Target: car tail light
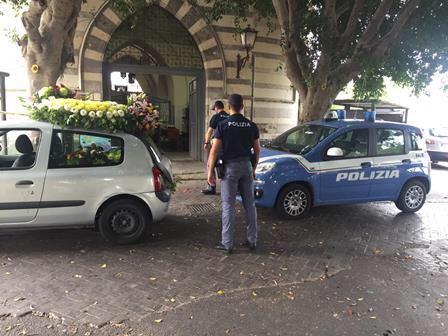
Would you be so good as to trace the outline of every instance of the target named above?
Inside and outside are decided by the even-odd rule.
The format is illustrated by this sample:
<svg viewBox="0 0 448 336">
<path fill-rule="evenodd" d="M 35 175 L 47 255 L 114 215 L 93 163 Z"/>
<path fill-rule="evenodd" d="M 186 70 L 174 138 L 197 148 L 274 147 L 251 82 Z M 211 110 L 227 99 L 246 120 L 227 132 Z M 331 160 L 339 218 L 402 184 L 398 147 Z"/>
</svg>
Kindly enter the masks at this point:
<svg viewBox="0 0 448 336">
<path fill-rule="evenodd" d="M 165 187 L 164 184 L 163 175 L 161 171 L 158 167 L 153 167 L 152 170 L 153 178 L 154 182 L 154 186 L 155 192 L 160 192 L 164 191 Z"/>
<path fill-rule="evenodd" d="M 435 144 L 435 141 L 432 139 L 428 139 L 427 137 L 426 142 L 426 144 Z"/>
</svg>

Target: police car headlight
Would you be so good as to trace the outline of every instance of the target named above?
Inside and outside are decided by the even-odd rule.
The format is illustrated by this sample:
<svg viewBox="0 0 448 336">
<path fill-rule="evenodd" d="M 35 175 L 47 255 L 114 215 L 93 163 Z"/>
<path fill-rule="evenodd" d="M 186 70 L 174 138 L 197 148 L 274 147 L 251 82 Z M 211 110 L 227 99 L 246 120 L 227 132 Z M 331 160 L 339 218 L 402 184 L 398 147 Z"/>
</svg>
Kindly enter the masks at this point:
<svg viewBox="0 0 448 336">
<path fill-rule="evenodd" d="M 273 162 L 269 162 L 267 163 L 260 163 L 257 167 L 256 172 L 257 174 L 261 174 L 266 173 L 270 171 L 275 167 L 275 163 Z"/>
</svg>

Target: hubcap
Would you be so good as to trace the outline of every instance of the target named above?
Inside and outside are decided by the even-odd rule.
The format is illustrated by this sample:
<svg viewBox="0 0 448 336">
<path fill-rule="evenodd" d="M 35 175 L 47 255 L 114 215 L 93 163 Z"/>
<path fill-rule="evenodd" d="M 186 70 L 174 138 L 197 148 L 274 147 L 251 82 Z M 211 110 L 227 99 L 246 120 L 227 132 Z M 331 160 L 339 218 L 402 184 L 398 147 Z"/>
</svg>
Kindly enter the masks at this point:
<svg viewBox="0 0 448 336">
<path fill-rule="evenodd" d="M 122 209 L 114 213 L 111 219 L 111 224 L 112 228 L 117 234 L 124 235 L 129 235 L 135 232 L 138 227 L 139 222 L 137 214 L 133 212 L 128 210 Z"/>
<path fill-rule="evenodd" d="M 285 198 L 283 203 L 285 212 L 289 215 L 292 216 L 298 216 L 302 214 L 305 210 L 308 204 L 308 199 L 306 194 L 301 190 L 293 190 L 288 193 Z"/>
<path fill-rule="evenodd" d="M 419 207 L 423 201 L 424 197 L 424 191 L 422 187 L 417 185 L 414 185 L 407 190 L 405 196 L 405 202 L 407 206 L 411 209 L 415 209 Z"/>
</svg>

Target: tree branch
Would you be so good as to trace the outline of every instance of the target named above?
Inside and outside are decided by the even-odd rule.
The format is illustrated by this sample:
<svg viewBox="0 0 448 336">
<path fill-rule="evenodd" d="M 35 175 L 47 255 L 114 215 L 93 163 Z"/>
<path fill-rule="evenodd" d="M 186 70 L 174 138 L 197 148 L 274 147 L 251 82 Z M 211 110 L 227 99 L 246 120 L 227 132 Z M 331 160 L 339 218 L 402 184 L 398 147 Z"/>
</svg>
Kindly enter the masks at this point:
<svg viewBox="0 0 448 336">
<path fill-rule="evenodd" d="M 372 39 L 375 38 L 383 22 L 384 22 L 385 16 L 389 10 L 394 0 L 382 0 L 381 4 L 379 5 L 372 18 L 366 29 L 360 39 L 358 43 L 358 47 L 362 48 L 364 45 L 369 44 Z"/>
<path fill-rule="evenodd" d="M 22 23 L 27 33 L 27 37 L 26 48 L 27 49 L 29 47 L 39 52 L 42 50 L 42 36 L 40 32 L 40 27 L 42 16 L 47 8 L 47 1 L 41 0 L 32 0 L 27 11 L 22 14 Z M 22 51 L 26 54 L 26 50 Z"/>
<path fill-rule="evenodd" d="M 286 33 L 289 31 L 289 19 L 287 1 L 285 0 L 272 0 L 274 8 L 276 12 L 279 23 L 283 31 Z"/>
<path fill-rule="evenodd" d="M 342 35 L 342 39 L 346 44 L 346 42 L 353 34 L 356 29 L 359 17 L 361 13 L 362 9 L 364 5 L 364 0 L 355 0 L 350 16 L 347 23 L 346 28 Z"/>
<path fill-rule="evenodd" d="M 339 35 L 339 32 L 337 26 L 336 4 L 336 0 L 326 0 L 324 6 L 323 12 L 325 19 L 326 17 L 327 25 L 328 29 L 326 33 L 335 36 Z"/>
<path fill-rule="evenodd" d="M 301 97 L 306 97 L 308 90 L 304 76 L 300 67 L 298 61 L 297 55 L 294 48 L 290 47 L 284 51 L 284 56 L 286 64 L 287 75 L 293 84 L 296 89 L 298 90 Z"/>
<path fill-rule="evenodd" d="M 420 4 L 421 0 L 411 0 L 400 12 L 395 23 L 389 32 L 382 38 L 379 41 L 374 48 L 373 55 L 377 57 L 381 57 L 385 55 L 389 50 L 391 46 L 398 38 L 403 28 L 406 24 L 412 15 L 418 7 L 416 7 Z"/>
</svg>

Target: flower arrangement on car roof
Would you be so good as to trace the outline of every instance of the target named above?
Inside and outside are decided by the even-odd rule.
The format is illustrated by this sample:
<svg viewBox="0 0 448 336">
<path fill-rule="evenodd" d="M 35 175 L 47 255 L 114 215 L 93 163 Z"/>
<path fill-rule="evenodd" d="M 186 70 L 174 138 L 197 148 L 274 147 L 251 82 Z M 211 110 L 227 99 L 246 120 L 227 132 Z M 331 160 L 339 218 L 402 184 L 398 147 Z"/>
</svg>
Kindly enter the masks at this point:
<svg viewBox="0 0 448 336">
<path fill-rule="evenodd" d="M 73 91 L 62 85 L 52 85 L 54 86 L 45 87 L 40 90 L 32 97 L 30 102 L 25 104 L 30 110 L 31 119 L 48 122 L 63 127 L 90 129 L 97 129 L 109 132 L 123 131 L 140 136 L 147 134 L 156 127 L 159 116 L 157 109 L 155 108 L 144 93 L 129 96 L 127 105 L 117 103 L 110 101 L 95 101 L 77 91 Z"/>
</svg>

